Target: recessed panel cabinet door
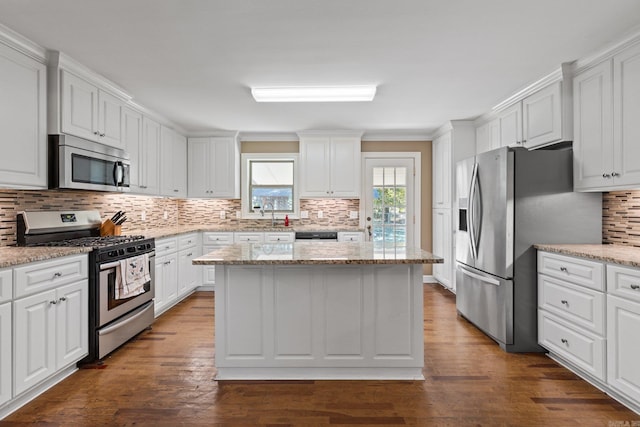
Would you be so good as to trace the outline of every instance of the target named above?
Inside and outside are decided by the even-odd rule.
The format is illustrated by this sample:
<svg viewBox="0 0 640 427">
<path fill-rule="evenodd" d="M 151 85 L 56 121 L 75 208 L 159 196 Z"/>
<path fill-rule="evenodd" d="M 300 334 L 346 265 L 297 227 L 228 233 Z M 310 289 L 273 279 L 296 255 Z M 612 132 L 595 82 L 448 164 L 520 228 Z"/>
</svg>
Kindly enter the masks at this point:
<svg viewBox="0 0 640 427">
<path fill-rule="evenodd" d="M 98 125 L 99 137 L 98 142 L 121 149 L 123 148 L 122 135 L 122 115 L 123 103 L 116 97 L 106 92 L 99 90 L 98 95 L 98 109 L 99 113 L 98 120 Z"/>
<path fill-rule="evenodd" d="M 616 186 L 640 185 L 640 44 L 619 54 L 614 57 L 613 68 L 614 95 L 613 126 L 613 136 L 615 157 L 613 170 L 611 172 Z"/>
<path fill-rule="evenodd" d="M 0 129 L 2 133 L 0 164 L 0 187 L 27 188 L 46 188 L 47 147 L 46 110 L 46 69 L 45 65 L 25 56 L 6 46 L 0 44 Z"/>
<path fill-rule="evenodd" d="M 56 320 L 56 328 L 57 326 L 56 339 L 57 369 L 61 369 L 71 364 L 85 356 L 88 351 L 88 283 L 86 280 L 69 285 L 57 289 Z"/>
<path fill-rule="evenodd" d="M 131 166 L 130 173 L 130 184 L 132 192 L 137 192 L 139 184 L 140 165 L 141 159 L 140 154 L 142 135 L 142 115 L 135 111 L 124 107 L 122 117 L 122 140 L 124 149 L 129 154 Z"/>
<path fill-rule="evenodd" d="M 12 316 L 11 303 L 0 304 L 0 343 L 3 343 L 0 347 L 0 406 L 5 402 L 12 398 L 12 338 Z"/>
<path fill-rule="evenodd" d="M 360 167 L 361 163 L 360 154 L 361 149 L 360 138 L 348 137 L 333 137 L 331 141 L 331 161 L 330 165 L 331 197 L 360 197 Z"/>
<path fill-rule="evenodd" d="M 640 401 L 640 370 L 638 366 L 640 358 L 640 320 L 640 304 L 617 297 L 609 295 L 607 299 L 607 380 L 609 385 L 637 402 Z"/>
<path fill-rule="evenodd" d="M 61 127 L 63 132 L 78 136 L 90 140 L 99 141 L 98 132 L 98 88 L 83 79 L 62 70 L 61 75 L 62 94 L 61 92 L 62 102 Z"/>
<path fill-rule="evenodd" d="M 14 362 L 14 391 L 17 395 L 32 387 L 55 372 L 56 368 L 56 291 L 52 290 L 16 300 L 13 304 L 15 322 L 14 327 L 14 354 L 19 355 Z"/>
</svg>

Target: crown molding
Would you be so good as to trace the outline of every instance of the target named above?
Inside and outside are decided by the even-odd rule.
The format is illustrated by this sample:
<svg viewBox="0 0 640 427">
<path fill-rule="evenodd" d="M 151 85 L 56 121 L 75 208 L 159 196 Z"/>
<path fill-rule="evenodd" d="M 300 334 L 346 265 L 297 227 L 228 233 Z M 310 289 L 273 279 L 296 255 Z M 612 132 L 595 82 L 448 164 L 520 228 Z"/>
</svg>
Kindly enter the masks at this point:
<svg viewBox="0 0 640 427">
<path fill-rule="evenodd" d="M 389 132 L 381 131 L 374 131 L 372 132 L 365 132 L 362 137 L 362 141 L 372 141 L 395 142 L 424 141 L 431 141 L 431 134 L 426 131 L 387 131 Z"/>
<path fill-rule="evenodd" d="M 240 140 L 239 139 L 240 132 L 238 131 L 210 130 L 212 131 L 204 131 L 188 132 L 188 138 L 195 137 L 229 137 Z"/>
<path fill-rule="evenodd" d="M 90 69 L 62 52 L 56 51 L 49 51 L 48 54 L 49 66 L 53 68 L 58 68 L 72 73 L 81 78 L 85 79 L 116 96 L 127 102 L 131 101 L 132 96 L 123 89 L 102 75 Z"/>
<path fill-rule="evenodd" d="M 589 55 L 579 59 L 574 64 L 574 74 L 580 73 L 602 62 L 611 58 L 622 51 L 640 42 L 640 27 L 638 27 L 629 35 L 596 51 Z"/>
<path fill-rule="evenodd" d="M 452 131 L 455 131 L 456 129 L 465 128 L 475 129 L 475 124 L 474 120 L 452 120 L 447 122 L 440 127 L 431 135 L 431 139 L 434 139 Z"/>
<path fill-rule="evenodd" d="M 41 63 L 46 64 L 47 58 L 47 50 L 43 47 L 35 43 L 4 25 L 0 24 L 0 42 L 17 51 Z"/>
<path fill-rule="evenodd" d="M 259 132 L 240 132 L 240 141 L 263 142 L 296 142 L 300 140 L 297 134 L 293 132 L 289 133 L 281 133 Z"/>
<path fill-rule="evenodd" d="M 310 130 L 298 131 L 297 134 L 300 138 L 304 137 L 315 136 L 340 136 L 357 137 L 362 138 L 364 131 L 348 130 L 341 130 L 335 129 L 337 130 Z"/>
</svg>

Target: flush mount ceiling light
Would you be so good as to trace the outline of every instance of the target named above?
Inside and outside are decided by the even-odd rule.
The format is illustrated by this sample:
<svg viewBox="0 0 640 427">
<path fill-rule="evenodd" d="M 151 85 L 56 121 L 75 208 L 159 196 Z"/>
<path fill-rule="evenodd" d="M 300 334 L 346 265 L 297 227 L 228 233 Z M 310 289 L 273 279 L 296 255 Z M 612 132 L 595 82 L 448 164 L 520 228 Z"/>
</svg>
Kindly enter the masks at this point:
<svg viewBox="0 0 640 427">
<path fill-rule="evenodd" d="M 359 85 L 357 86 L 315 86 L 293 87 L 252 87 L 251 92 L 256 102 L 353 102 L 372 101 L 376 93 L 376 85 Z"/>
</svg>

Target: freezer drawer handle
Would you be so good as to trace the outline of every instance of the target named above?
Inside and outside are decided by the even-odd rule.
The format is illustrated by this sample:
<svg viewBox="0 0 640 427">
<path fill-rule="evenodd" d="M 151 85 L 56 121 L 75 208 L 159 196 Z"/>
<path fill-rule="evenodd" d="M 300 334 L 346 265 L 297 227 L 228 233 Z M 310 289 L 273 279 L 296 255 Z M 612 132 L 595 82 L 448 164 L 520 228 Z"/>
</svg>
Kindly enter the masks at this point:
<svg viewBox="0 0 640 427">
<path fill-rule="evenodd" d="M 461 266 L 458 266 L 458 269 L 464 274 L 473 278 L 480 280 L 484 283 L 491 284 L 491 285 L 500 286 L 500 282 L 499 281 L 492 278 L 475 273 Z"/>
</svg>

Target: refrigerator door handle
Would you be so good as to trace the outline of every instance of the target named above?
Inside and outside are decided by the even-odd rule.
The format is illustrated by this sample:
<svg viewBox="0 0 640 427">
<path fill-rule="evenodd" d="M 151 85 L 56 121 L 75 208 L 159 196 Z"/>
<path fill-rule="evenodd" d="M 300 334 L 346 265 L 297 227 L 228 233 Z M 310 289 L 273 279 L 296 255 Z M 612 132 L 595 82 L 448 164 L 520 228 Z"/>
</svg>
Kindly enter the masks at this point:
<svg viewBox="0 0 640 427">
<path fill-rule="evenodd" d="M 500 281 L 497 280 L 491 277 L 481 275 L 470 270 L 463 266 L 458 264 L 458 269 L 464 274 L 471 277 L 479 280 L 483 282 L 484 283 L 490 284 L 496 286 L 500 286 Z"/>
<path fill-rule="evenodd" d="M 477 246 L 475 237 L 475 216 L 474 212 L 475 198 L 476 187 L 477 183 L 478 164 L 474 162 L 469 193 L 469 202 L 467 222 L 468 222 L 467 227 L 471 252 L 473 259 L 477 259 Z"/>
</svg>

